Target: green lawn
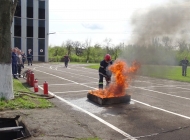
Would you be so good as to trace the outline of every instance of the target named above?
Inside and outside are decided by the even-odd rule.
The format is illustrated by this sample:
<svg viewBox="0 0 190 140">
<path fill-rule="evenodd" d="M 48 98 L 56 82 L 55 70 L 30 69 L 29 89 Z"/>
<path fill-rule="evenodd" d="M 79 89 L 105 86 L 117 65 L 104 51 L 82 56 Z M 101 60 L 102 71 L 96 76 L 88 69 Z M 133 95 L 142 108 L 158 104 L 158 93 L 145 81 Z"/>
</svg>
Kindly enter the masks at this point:
<svg viewBox="0 0 190 140">
<path fill-rule="evenodd" d="M 181 66 L 167 66 L 151 65 L 142 65 L 138 72 L 139 75 L 152 77 L 166 79 L 174 80 L 179 81 L 186 82 L 190 82 L 190 67 L 187 68 L 187 76 L 182 76 L 182 70 Z M 99 64 L 95 64 L 97 65 L 92 65 L 88 66 L 89 68 L 96 69 L 98 70 L 99 66 Z"/>
<path fill-rule="evenodd" d="M 20 92 L 17 91 L 32 92 L 18 80 L 13 80 L 13 85 L 15 98 L 12 100 L 7 101 L 3 98 L 0 99 L 0 110 L 21 109 L 21 108 L 24 109 L 42 108 L 48 108 L 53 106 L 53 104 L 46 99 L 40 99 L 40 97 L 36 95 L 30 94 L 28 94 L 35 97 L 32 97 L 25 95 Z"/>
</svg>

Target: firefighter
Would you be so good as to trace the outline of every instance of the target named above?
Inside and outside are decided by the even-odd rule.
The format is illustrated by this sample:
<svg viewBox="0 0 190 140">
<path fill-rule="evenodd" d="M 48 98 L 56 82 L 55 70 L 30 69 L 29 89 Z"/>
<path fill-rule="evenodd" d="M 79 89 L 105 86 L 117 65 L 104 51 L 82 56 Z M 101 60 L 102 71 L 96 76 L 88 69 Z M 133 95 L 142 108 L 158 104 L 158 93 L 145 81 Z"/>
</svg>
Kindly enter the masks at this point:
<svg viewBox="0 0 190 140">
<path fill-rule="evenodd" d="M 110 54 L 106 54 L 104 58 L 105 59 L 100 62 L 99 73 L 99 89 L 103 89 L 103 79 L 105 76 L 106 83 L 106 87 L 108 87 L 111 81 L 111 75 L 112 75 L 111 71 L 108 70 L 108 67 L 113 64 L 113 61 L 111 60 L 111 56 Z"/>
<path fill-rule="evenodd" d="M 186 57 L 182 60 L 181 59 L 182 69 L 182 76 L 186 76 L 187 68 L 189 62 Z"/>
</svg>

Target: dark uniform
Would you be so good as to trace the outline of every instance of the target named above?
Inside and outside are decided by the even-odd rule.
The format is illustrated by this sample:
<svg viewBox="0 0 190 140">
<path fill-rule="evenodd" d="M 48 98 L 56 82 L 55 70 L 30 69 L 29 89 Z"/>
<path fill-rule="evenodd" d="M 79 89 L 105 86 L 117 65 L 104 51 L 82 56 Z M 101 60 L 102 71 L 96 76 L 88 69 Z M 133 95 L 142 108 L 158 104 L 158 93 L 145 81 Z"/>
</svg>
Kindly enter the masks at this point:
<svg viewBox="0 0 190 140">
<path fill-rule="evenodd" d="M 14 52 L 12 52 L 12 71 L 13 77 L 17 79 L 16 74 L 17 76 L 17 54 Z"/>
<path fill-rule="evenodd" d="M 183 59 L 181 62 L 182 66 L 182 76 L 186 76 L 187 68 L 189 61 L 187 59 Z"/>
<path fill-rule="evenodd" d="M 108 86 L 110 84 L 111 80 L 111 75 L 112 75 L 110 71 L 108 69 L 109 66 L 113 64 L 113 61 L 107 62 L 104 60 L 100 62 L 99 73 L 99 89 L 103 89 L 103 77 L 105 77 L 106 82 L 106 86 Z"/>
<path fill-rule="evenodd" d="M 26 60 L 26 56 L 24 52 L 22 55 L 23 68 L 24 68 L 24 64 Z"/>
<path fill-rule="evenodd" d="M 32 66 L 32 62 L 33 58 L 32 54 L 28 52 L 27 57 L 28 65 L 28 67 L 30 63 Z"/>
<path fill-rule="evenodd" d="M 67 68 L 69 60 L 69 56 L 67 54 L 65 57 L 64 55 L 64 61 L 66 69 Z"/>
</svg>

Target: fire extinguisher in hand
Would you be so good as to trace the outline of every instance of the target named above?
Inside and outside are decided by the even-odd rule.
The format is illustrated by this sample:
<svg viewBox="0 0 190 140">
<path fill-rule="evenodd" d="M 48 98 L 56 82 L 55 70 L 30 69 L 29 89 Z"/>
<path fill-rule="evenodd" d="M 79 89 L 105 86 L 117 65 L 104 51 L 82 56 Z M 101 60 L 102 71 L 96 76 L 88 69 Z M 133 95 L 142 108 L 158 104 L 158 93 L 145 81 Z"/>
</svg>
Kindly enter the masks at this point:
<svg viewBox="0 0 190 140">
<path fill-rule="evenodd" d="M 34 81 L 34 92 L 38 92 L 38 80 L 36 78 Z"/>
</svg>

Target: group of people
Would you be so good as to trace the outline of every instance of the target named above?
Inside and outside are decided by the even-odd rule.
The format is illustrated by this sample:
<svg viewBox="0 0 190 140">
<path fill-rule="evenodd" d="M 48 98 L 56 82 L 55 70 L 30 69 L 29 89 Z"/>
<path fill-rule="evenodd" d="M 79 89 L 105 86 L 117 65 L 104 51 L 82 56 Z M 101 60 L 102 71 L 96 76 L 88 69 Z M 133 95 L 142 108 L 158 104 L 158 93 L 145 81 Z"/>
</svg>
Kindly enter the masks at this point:
<svg viewBox="0 0 190 140">
<path fill-rule="evenodd" d="M 32 65 L 32 56 L 31 51 L 28 51 L 27 56 L 26 56 L 24 52 L 23 52 L 18 48 L 16 47 L 12 49 L 12 74 L 14 79 L 18 79 L 18 76 L 20 79 L 21 75 L 22 68 L 24 68 L 24 64 L 26 60 L 27 57 L 28 65 Z"/>
</svg>

